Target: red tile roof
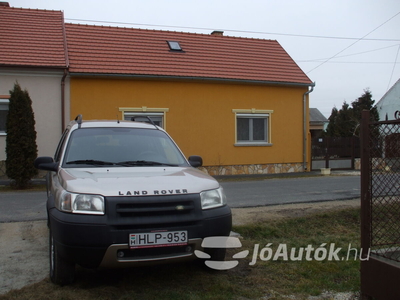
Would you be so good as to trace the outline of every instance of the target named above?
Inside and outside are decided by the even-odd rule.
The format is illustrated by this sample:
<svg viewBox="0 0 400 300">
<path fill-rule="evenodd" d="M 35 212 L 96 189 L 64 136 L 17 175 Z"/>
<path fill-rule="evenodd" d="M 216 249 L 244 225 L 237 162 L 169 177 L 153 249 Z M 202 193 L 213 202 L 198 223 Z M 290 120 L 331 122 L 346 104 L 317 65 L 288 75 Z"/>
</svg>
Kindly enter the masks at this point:
<svg viewBox="0 0 400 300">
<path fill-rule="evenodd" d="M 127 28 L 72 24 L 66 24 L 66 30 L 71 73 L 112 74 L 118 74 L 144 76 L 168 76 L 190 78 L 199 78 L 288 83 L 310 85 L 311 81 L 276 40 L 255 39 L 176 32 Z M 167 41 L 178 41 L 182 48 L 182 52 L 170 50 Z"/>
<path fill-rule="evenodd" d="M 101 74 L 113 74 L 137 76 L 195 78 L 224 80 L 254 81 L 309 85 L 311 81 L 281 46 L 277 41 L 271 40 L 232 37 L 224 36 L 140 29 L 71 24 L 64 24 L 63 13 L 59 11 L 14 8 L 0 5 L 0 66 L 69 67 L 70 73 Z M 178 41 L 184 51 L 171 51 L 166 41 Z"/>
<path fill-rule="evenodd" d="M 66 54 L 64 46 L 64 33 L 63 29 L 64 25 L 63 13 L 60 11 L 55 11 L 14 8 L 6 6 L 0 6 L 0 66 L 22 66 L 45 67 L 66 67 L 67 63 Z"/>
</svg>

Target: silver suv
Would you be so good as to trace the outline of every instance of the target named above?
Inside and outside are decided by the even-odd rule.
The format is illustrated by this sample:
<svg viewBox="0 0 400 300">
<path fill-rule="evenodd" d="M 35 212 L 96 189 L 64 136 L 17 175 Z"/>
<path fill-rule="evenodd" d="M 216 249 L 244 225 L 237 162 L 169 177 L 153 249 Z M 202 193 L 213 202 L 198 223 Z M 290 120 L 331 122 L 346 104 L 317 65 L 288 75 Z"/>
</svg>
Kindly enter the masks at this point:
<svg viewBox="0 0 400 300">
<path fill-rule="evenodd" d="M 201 243 L 204 238 L 212 236 L 229 236 L 231 230 L 232 218 L 223 189 L 216 180 L 195 168 L 203 164 L 200 156 L 192 156 L 187 160 L 169 135 L 161 128 L 155 125 L 141 122 L 117 121 L 83 121 L 81 115 L 70 123 L 62 136 L 54 157 L 38 157 L 34 165 L 39 169 L 49 171 L 47 175 L 47 205 L 50 253 L 50 277 L 54 283 L 62 285 L 71 283 L 74 279 L 75 264 L 90 268 L 128 267 L 149 263 L 160 263 L 195 259 L 194 250 L 202 250 Z M 225 249 L 209 249 L 209 253 L 216 260 L 224 260 Z"/>
</svg>

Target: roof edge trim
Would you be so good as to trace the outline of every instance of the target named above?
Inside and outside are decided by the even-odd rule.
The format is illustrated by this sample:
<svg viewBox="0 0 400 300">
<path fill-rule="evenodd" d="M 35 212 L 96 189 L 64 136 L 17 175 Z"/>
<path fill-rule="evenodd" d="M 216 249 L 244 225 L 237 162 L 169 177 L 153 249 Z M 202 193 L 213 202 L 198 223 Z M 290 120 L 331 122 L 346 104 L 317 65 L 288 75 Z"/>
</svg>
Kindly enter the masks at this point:
<svg viewBox="0 0 400 300">
<path fill-rule="evenodd" d="M 123 77 L 127 78 L 150 79 L 179 80 L 202 81 L 213 82 L 236 83 L 243 83 L 265 85 L 274 85 L 291 86 L 306 87 L 315 86 L 314 82 L 307 83 L 291 82 L 269 81 L 257 80 L 235 79 L 225 78 L 203 77 L 178 76 L 156 75 L 144 75 L 126 74 L 90 73 L 74 72 L 68 71 L 71 77 L 75 76 L 92 77 Z"/>
</svg>

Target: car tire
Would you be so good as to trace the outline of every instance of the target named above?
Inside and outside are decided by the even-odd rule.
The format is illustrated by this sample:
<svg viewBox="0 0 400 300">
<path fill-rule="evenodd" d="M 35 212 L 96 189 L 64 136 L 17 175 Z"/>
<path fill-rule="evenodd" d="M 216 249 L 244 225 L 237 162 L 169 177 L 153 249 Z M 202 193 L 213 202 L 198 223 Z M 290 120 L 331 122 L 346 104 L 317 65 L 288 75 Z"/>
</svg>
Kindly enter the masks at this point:
<svg viewBox="0 0 400 300">
<path fill-rule="evenodd" d="M 67 261 L 59 255 L 59 252 L 55 243 L 54 242 L 54 238 L 50 229 L 49 236 L 49 254 L 50 274 L 50 278 L 52 282 L 61 286 L 70 284 L 74 281 L 75 277 L 75 264 Z"/>
</svg>

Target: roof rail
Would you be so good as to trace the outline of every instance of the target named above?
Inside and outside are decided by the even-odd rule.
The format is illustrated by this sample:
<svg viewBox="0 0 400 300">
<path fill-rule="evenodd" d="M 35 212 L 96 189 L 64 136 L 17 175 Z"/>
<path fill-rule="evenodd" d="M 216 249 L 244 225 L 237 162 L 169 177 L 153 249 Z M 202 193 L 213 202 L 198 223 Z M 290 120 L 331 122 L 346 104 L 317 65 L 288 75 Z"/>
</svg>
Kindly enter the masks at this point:
<svg viewBox="0 0 400 300">
<path fill-rule="evenodd" d="M 150 122 L 146 122 L 152 124 L 157 130 L 158 128 L 157 126 L 149 116 L 145 116 L 141 115 L 142 116 L 135 116 L 131 117 L 131 121 L 136 121 L 135 118 L 145 118 Z M 140 122 L 139 120 L 138 122 Z"/>
<path fill-rule="evenodd" d="M 81 128 L 82 120 L 83 116 L 82 118 L 82 114 L 79 114 L 75 119 L 75 120 L 78 124 L 78 128 Z"/>
</svg>

